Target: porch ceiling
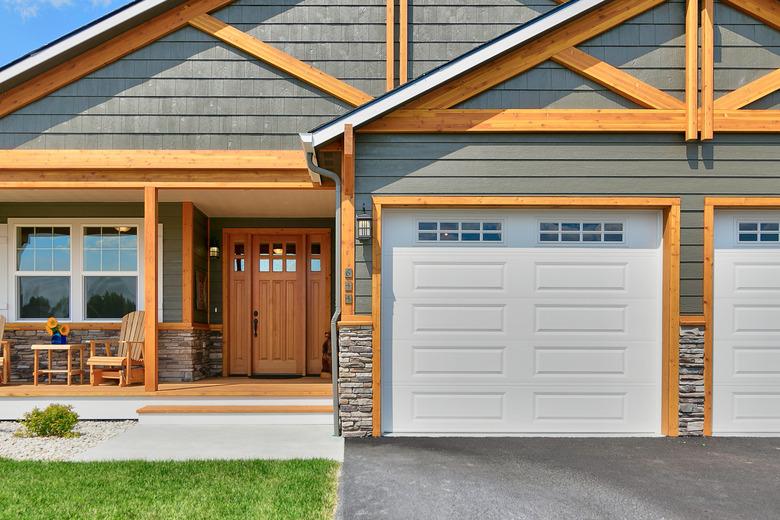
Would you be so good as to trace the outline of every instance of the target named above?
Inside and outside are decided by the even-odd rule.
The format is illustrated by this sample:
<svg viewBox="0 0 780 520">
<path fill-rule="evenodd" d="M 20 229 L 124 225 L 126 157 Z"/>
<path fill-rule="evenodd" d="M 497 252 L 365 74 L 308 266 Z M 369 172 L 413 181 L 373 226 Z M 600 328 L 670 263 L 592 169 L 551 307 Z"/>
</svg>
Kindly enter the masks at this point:
<svg viewBox="0 0 780 520">
<path fill-rule="evenodd" d="M 335 210 L 335 195 L 333 190 L 235 190 L 201 189 L 192 190 L 182 189 L 159 189 L 159 202 L 178 202 L 189 201 L 210 217 L 303 217 L 333 217 Z M 95 202 L 134 202 L 143 203 L 143 190 L 137 189 L 111 190 L 92 189 L 88 190 L 76 189 L 69 190 L 55 189 L 0 189 L 0 202 L 58 202 L 84 203 Z"/>
</svg>

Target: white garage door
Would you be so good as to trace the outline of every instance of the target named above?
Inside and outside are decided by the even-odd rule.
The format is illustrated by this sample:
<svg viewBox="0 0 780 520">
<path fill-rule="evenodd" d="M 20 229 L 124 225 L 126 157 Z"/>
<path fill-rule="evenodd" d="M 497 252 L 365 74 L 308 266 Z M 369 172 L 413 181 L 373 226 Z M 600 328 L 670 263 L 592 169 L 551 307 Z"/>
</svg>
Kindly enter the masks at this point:
<svg viewBox="0 0 780 520">
<path fill-rule="evenodd" d="M 752 212 L 718 211 L 715 216 L 713 386 L 713 435 L 780 434 L 780 212 L 774 211 Z"/>
<path fill-rule="evenodd" d="M 427 212 L 400 210 L 383 213 L 382 284 L 382 425 L 385 433 L 404 434 L 659 434 L 661 422 L 661 285 L 662 253 L 660 212 L 527 211 L 475 212 Z"/>
</svg>

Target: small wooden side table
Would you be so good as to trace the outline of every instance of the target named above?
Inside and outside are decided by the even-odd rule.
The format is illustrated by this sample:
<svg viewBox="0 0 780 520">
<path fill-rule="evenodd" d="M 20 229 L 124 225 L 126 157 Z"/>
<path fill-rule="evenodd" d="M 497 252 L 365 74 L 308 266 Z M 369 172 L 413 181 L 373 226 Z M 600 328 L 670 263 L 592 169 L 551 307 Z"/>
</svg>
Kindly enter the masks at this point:
<svg viewBox="0 0 780 520">
<path fill-rule="evenodd" d="M 84 351 L 88 345 L 81 343 L 73 344 L 35 344 L 31 346 L 34 357 L 34 385 L 37 387 L 39 375 L 48 375 L 48 384 L 52 384 L 52 375 L 58 373 L 62 373 L 67 375 L 67 384 L 69 387 L 72 383 L 72 377 L 76 375 L 80 376 L 80 384 L 84 384 Z M 52 368 L 52 353 L 55 351 L 61 351 L 66 352 L 67 358 L 67 369 L 63 370 L 62 369 L 56 370 Z M 39 368 L 39 351 L 46 351 L 48 354 L 48 364 L 47 369 L 43 370 Z M 79 368 L 74 370 L 72 366 L 72 352 L 79 351 Z"/>
</svg>

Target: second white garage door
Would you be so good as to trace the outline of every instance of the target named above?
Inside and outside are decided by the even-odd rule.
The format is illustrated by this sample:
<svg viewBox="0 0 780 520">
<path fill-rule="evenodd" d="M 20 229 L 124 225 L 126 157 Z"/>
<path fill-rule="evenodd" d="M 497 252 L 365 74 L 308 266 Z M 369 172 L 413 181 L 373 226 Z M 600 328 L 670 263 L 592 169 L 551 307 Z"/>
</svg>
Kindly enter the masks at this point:
<svg viewBox="0 0 780 520">
<path fill-rule="evenodd" d="M 382 285 L 382 423 L 384 434 L 661 434 L 661 282 L 662 264 L 661 217 L 659 212 L 528 211 L 478 212 L 423 212 L 389 210 L 383 214 Z"/>
</svg>

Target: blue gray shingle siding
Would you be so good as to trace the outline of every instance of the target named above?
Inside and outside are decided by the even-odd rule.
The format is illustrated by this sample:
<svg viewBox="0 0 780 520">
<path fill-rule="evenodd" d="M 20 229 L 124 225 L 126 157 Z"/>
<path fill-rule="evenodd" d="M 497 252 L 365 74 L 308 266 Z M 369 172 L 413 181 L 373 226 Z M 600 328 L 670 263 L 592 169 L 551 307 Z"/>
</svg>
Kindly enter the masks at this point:
<svg viewBox="0 0 780 520">
<path fill-rule="evenodd" d="M 700 313 L 702 290 L 703 198 L 708 195 L 740 195 L 749 196 L 780 195 L 780 135 L 717 135 L 714 142 L 702 144 L 686 144 L 680 135 L 564 134 L 542 135 L 456 135 L 444 134 L 432 136 L 410 135 L 364 135 L 358 137 L 356 155 L 356 207 L 370 207 L 371 195 L 553 195 L 678 196 L 682 197 L 681 308 L 684 313 Z M 356 302 L 358 313 L 371 313 L 371 246 L 356 242 Z"/>
</svg>

